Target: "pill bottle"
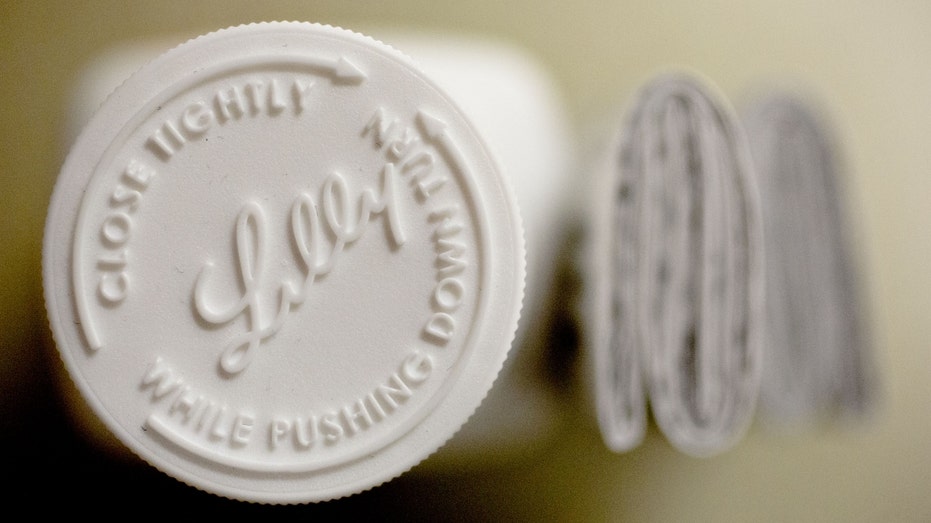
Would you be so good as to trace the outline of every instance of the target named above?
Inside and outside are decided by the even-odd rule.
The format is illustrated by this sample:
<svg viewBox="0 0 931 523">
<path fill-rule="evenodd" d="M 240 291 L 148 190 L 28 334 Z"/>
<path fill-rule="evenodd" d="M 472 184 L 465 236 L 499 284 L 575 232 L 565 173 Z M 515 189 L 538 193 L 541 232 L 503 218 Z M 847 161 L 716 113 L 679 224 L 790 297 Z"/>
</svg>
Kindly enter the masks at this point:
<svg viewBox="0 0 931 523">
<path fill-rule="evenodd" d="M 75 88 L 64 139 L 68 151 L 50 203 L 44 242 L 43 275 L 49 320 L 61 359 L 62 381 L 80 431 L 114 453 L 139 458 L 189 485 L 224 497 L 262 503 L 308 503 L 348 496 L 390 480 L 421 463 L 469 462 L 524 453 L 555 435 L 562 418 L 560 397 L 542 363 L 553 350 L 547 332 L 556 300 L 550 294 L 563 241 L 572 139 L 556 88 L 541 64 L 516 47 L 484 38 L 416 37 L 400 31 L 387 43 L 348 30 L 310 23 L 276 22 L 231 27 L 176 44 L 161 40 L 127 44 L 102 55 L 83 72 Z"/>
</svg>

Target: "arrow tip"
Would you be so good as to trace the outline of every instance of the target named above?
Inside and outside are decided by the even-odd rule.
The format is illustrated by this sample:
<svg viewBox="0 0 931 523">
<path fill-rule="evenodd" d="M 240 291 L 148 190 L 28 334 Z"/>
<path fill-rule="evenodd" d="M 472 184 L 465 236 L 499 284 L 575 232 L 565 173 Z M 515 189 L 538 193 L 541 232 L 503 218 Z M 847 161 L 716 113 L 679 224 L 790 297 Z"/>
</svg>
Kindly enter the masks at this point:
<svg viewBox="0 0 931 523">
<path fill-rule="evenodd" d="M 354 64 L 344 57 L 340 57 L 337 61 L 334 70 L 335 77 L 340 80 L 345 81 L 358 82 L 367 78 L 366 74 Z"/>
<path fill-rule="evenodd" d="M 417 117 L 417 121 L 426 135 L 432 139 L 438 139 L 446 132 L 447 124 L 443 121 L 431 115 L 423 110 L 419 110 Z"/>
</svg>

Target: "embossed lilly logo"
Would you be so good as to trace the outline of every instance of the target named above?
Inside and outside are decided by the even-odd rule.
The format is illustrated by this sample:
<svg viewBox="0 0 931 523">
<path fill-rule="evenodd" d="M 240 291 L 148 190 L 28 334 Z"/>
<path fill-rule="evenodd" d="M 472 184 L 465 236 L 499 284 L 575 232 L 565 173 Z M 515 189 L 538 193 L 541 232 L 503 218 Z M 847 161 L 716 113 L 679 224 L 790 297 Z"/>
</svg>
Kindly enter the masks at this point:
<svg viewBox="0 0 931 523">
<path fill-rule="evenodd" d="M 397 248 L 405 243 L 398 210 L 396 171 L 393 164 L 388 163 L 382 171 L 380 195 L 371 186 L 362 190 L 353 207 L 348 183 L 339 173 L 333 172 L 324 182 L 317 203 L 306 193 L 300 193 L 291 206 L 290 231 L 298 252 L 304 278 L 294 281 L 286 278 L 277 283 L 268 281 L 267 227 L 264 209 L 254 201 L 247 202 L 239 212 L 235 227 L 236 260 L 243 293 L 234 303 L 219 306 L 207 297 L 208 290 L 215 281 L 213 262 L 207 262 L 198 276 L 194 288 L 195 311 L 203 320 L 216 325 L 226 324 L 243 315 L 247 317 L 249 330 L 233 337 L 222 352 L 219 363 L 224 372 L 235 375 L 247 368 L 261 344 L 281 329 L 293 306 L 301 305 L 308 297 L 317 277 L 329 274 L 344 248 L 362 238 L 373 217 L 382 216 L 386 222 L 386 233 Z M 260 291 L 268 285 L 278 285 L 278 303 L 262 307 Z"/>
</svg>

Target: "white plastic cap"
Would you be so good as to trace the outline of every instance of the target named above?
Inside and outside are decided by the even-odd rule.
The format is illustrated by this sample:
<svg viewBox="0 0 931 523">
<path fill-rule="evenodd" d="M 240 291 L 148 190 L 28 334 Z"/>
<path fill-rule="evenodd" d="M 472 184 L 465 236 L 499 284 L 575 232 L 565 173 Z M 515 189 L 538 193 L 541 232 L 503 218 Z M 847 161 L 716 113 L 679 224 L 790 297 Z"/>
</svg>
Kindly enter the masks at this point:
<svg viewBox="0 0 931 523">
<path fill-rule="evenodd" d="M 43 261 L 48 315 L 63 361 L 89 405 L 121 441 L 152 465 L 197 488 L 236 499 L 272 503 L 314 502 L 353 494 L 398 476 L 443 445 L 469 417 L 488 392 L 506 358 L 517 324 L 523 292 L 524 248 L 516 202 L 496 162 L 459 107 L 406 57 L 375 40 L 338 28 L 302 23 L 266 23 L 226 29 L 191 40 L 147 64 L 112 94 L 81 133 L 63 167 L 49 208 Z"/>
</svg>

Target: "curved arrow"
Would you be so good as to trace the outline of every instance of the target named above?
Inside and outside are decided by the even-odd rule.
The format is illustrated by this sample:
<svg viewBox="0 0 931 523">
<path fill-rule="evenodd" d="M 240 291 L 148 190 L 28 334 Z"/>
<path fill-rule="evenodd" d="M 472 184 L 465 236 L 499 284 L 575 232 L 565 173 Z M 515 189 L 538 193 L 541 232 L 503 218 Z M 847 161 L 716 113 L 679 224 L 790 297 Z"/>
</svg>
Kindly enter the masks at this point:
<svg viewBox="0 0 931 523">
<path fill-rule="evenodd" d="M 425 137 L 438 146 L 438 150 L 446 155 L 451 161 L 451 167 L 455 168 L 462 175 L 466 174 L 465 164 L 462 153 L 458 145 L 450 135 L 446 122 L 432 115 L 427 111 L 420 109 L 416 117 L 416 121 Z"/>
</svg>

